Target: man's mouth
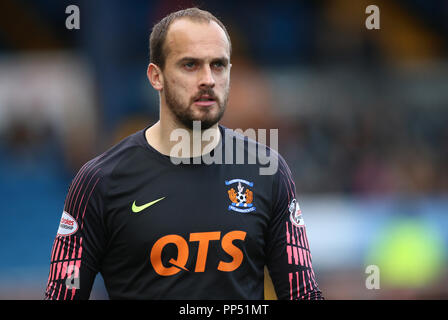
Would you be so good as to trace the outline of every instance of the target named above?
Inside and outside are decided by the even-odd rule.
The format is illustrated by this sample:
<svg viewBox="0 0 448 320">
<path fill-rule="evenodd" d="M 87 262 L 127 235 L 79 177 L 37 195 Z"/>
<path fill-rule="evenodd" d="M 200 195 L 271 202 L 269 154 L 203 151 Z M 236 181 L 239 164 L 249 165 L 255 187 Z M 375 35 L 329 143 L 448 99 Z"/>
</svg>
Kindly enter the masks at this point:
<svg viewBox="0 0 448 320">
<path fill-rule="evenodd" d="M 204 107 L 208 107 L 212 105 L 216 102 L 216 99 L 213 97 L 209 95 L 201 95 L 200 97 L 194 100 L 194 104 Z"/>
</svg>

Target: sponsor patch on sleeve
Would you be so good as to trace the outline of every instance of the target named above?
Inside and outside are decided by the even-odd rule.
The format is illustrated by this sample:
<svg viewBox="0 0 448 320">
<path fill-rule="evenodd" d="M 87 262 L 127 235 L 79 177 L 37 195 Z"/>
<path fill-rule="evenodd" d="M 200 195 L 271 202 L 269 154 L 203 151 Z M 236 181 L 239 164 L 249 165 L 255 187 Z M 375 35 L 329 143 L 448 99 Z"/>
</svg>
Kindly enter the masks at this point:
<svg viewBox="0 0 448 320">
<path fill-rule="evenodd" d="M 57 236 L 68 236 L 74 234 L 78 229 L 78 224 L 74 218 L 69 214 L 65 211 L 63 211 L 58 230 L 57 232 Z"/>
<path fill-rule="evenodd" d="M 305 225 L 301 210 L 298 201 L 295 199 L 293 199 L 289 205 L 290 219 L 293 224 L 298 227 L 305 227 Z"/>
</svg>

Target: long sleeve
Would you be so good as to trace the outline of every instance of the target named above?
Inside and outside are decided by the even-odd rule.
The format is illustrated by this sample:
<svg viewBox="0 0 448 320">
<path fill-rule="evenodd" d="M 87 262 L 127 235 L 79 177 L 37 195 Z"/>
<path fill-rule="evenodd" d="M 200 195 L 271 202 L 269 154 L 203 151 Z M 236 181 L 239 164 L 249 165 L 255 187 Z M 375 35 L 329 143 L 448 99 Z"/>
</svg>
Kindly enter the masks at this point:
<svg viewBox="0 0 448 320">
<path fill-rule="evenodd" d="M 289 168 L 283 158 L 279 155 L 279 167 L 274 180 L 273 191 L 272 214 L 267 240 L 266 251 L 267 265 L 278 299 L 284 300 L 287 299 L 291 300 L 302 299 L 310 300 L 323 299 L 322 294 L 318 286 L 312 265 L 312 259 L 304 221 L 296 195 L 296 188 Z"/>
<path fill-rule="evenodd" d="M 92 160 L 83 166 L 73 180 L 68 191 L 65 201 L 64 208 L 57 233 L 52 248 L 49 274 L 45 294 L 45 300 L 69 300 L 88 299 L 96 275 L 100 269 L 101 258 L 105 244 L 105 229 L 102 220 L 103 202 L 100 191 L 101 175 L 101 170 L 96 162 Z"/>
</svg>

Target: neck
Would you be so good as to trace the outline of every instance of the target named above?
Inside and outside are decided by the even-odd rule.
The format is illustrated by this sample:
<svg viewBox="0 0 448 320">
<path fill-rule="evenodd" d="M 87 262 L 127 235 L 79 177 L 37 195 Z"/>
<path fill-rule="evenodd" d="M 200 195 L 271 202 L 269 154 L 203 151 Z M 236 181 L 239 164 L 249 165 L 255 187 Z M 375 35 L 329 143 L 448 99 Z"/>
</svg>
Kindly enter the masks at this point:
<svg viewBox="0 0 448 320">
<path fill-rule="evenodd" d="M 147 142 L 157 151 L 165 155 L 177 157 L 198 157 L 208 153 L 217 146 L 221 138 L 218 123 L 206 130 L 200 130 L 199 127 L 194 126 L 193 129 L 188 128 L 182 125 L 171 116 L 165 115 L 161 112 L 159 121 L 145 131 L 145 135 Z M 181 150 L 181 154 L 179 154 L 179 150 Z"/>
</svg>

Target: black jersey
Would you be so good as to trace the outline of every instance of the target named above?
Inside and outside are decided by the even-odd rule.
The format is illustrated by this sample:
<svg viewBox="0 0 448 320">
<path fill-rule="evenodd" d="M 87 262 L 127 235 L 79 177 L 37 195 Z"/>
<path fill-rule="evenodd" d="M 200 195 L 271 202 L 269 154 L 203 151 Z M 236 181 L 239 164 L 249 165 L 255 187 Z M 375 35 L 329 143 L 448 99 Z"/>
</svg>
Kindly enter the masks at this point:
<svg viewBox="0 0 448 320">
<path fill-rule="evenodd" d="M 291 173 L 283 158 L 278 155 L 278 169 L 274 175 L 260 175 L 261 164 L 193 164 L 174 164 L 169 156 L 163 155 L 151 147 L 145 139 L 146 128 L 126 138 L 106 152 L 85 164 L 72 181 L 65 202 L 62 216 L 52 250 L 49 276 L 45 295 L 45 299 L 88 299 L 96 274 L 101 272 L 110 299 L 264 299 L 264 266 L 268 267 L 278 299 L 322 299 L 312 267 L 310 249 Z M 234 143 L 233 151 L 242 145 L 246 153 L 251 152 L 249 144 L 261 145 L 220 125 L 221 137 L 231 134 L 231 139 L 222 139 L 219 148 L 227 149 L 229 142 Z"/>
</svg>

